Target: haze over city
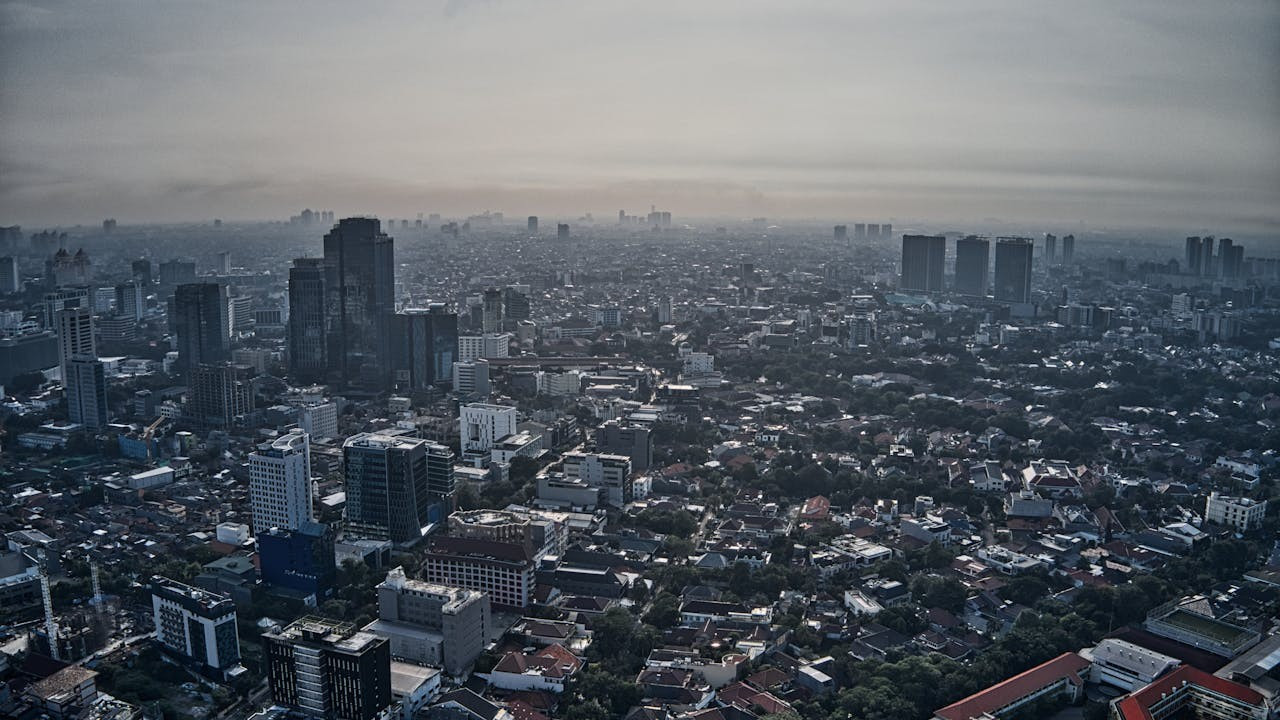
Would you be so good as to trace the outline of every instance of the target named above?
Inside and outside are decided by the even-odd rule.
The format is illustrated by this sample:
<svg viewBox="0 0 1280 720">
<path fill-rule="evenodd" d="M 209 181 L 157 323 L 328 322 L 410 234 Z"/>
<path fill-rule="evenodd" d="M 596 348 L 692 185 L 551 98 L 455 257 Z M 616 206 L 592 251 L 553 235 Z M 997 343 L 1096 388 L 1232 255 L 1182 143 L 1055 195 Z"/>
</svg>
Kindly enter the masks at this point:
<svg viewBox="0 0 1280 720">
<path fill-rule="evenodd" d="M 426 209 L 463 214 L 489 209 L 570 217 L 654 202 L 684 217 L 842 217 L 857 214 L 945 222 L 1081 223 L 1088 227 L 1206 228 L 1274 237 L 1280 217 L 1279 13 L 1274 2 L 795 2 L 448 2 L 320 3 L 5 2 L 0 13 L 0 214 L 27 225 L 93 223 L 108 215 L 127 223 L 277 218 L 308 204 L 394 217 Z"/>
</svg>

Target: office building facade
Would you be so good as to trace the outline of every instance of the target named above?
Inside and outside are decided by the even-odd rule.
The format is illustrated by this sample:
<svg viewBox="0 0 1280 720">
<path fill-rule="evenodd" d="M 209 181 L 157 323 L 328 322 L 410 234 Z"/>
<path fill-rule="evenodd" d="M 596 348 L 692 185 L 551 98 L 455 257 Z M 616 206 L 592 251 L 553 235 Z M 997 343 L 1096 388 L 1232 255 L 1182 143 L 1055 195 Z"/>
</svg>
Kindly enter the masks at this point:
<svg viewBox="0 0 1280 720">
<path fill-rule="evenodd" d="M 377 586 L 378 606 L 378 619 L 364 629 L 389 639 L 392 656 L 412 662 L 441 666 L 451 675 L 461 675 L 484 650 L 491 627 L 489 598 L 480 591 L 410 579 L 400 566 L 391 570 L 384 581 Z"/>
<path fill-rule="evenodd" d="M 311 477 L 309 435 L 302 431 L 294 431 L 258 446 L 257 450 L 249 455 L 250 494 L 253 528 L 256 534 L 275 528 L 290 530 L 298 528 L 313 519 L 313 497 Z"/>
<path fill-rule="evenodd" d="M 452 509 L 454 487 L 453 474 L 453 453 L 447 447 L 421 439 L 366 433 L 348 438 L 342 447 L 347 498 L 346 509 L 348 525 L 353 532 L 374 539 L 389 540 L 396 544 L 409 545 L 420 540 L 435 522 L 441 522 Z"/>
<path fill-rule="evenodd" d="M 188 373 L 189 384 L 186 411 L 188 418 L 202 427 L 209 428 L 226 428 L 234 426 L 255 409 L 255 398 L 251 383 L 252 368 L 225 363 L 217 365 L 201 365 L 191 369 Z"/>
<path fill-rule="evenodd" d="M 223 674 L 239 664 L 240 656 L 234 602 L 229 597 L 191 586 L 159 576 L 153 576 L 151 583 L 152 608 L 157 642 L 170 651 L 192 661 L 206 671 Z"/>
<path fill-rule="evenodd" d="M 340 720 L 374 720 L 392 703 L 390 647 L 387 640 L 366 632 L 358 632 L 353 625 L 309 615 L 280 630 L 264 633 L 263 638 L 269 684 L 274 702 L 313 717 Z"/>
<path fill-rule="evenodd" d="M 355 384 L 380 388 L 390 380 L 390 344 L 389 322 L 394 310 L 394 245 L 391 237 L 382 232 L 380 222 L 372 218 L 344 218 L 323 238 L 325 278 L 329 375 L 333 380 L 345 385 Z"/>
<path fill-rule="evenodd" d="M 997 301 L 1023 304 L 1031 302 L 1031 283 L 1033 255 L 1033 242 L 1027 238 L 998 238 L 996 243 L 993 294 Z"/>
<path fill-rule="evenodd" d="M 956 246 L 954 289 L 959 294 L 975 297 L 985 297 L 987 293 L 990 262 L 990 242 L 986 237 L 968 236 L 958 240 Z"/>
<path fill-rule="evenodd" d="M 308 383 L 323 381 L 328 370 L 328 353 L 325 276 L 326 272 L 324 258 L 296 258 L 289 271 L 288 286 L 289 318 L 287 328 L 288 366 L 291 377 L 299 382 Z"/>
<path fill-rule="evenodd" d="M 457 315 L 447 310 L 445 304 L 437 303 L 425 308 L 406 309 L 395 315 L 393 342 L 397 352 L 394 367 L 396 387 L 407 390 L 423 391 L 435 386 L 452 385 L 452 367 L 458 356 L 459 341 Z"/>
<path fill-rule="evenodd" d="M 230 320 L 228 295 L 226 286 L 218 283 L 189 283 L 177 286 L 173 297 L 171 325 L 177 340 L 178 361 L 177 365 L 180 370 L 189 370 L 199 365 L 222 363 L 230 360 Z"/>
<path fill-rule="evenodd" d="M 64 381 L 65 395 L 68 408 L 68 419 L 91 430 L 97 430 L 105 428 L 109 421 L 109 417 L 104 363 L 88 356 L 77 356 L 68 361 L 66 366 L 68 375 Z"/>
<path fill-rule="evenodd" d="M 899 285 L 900 289 L 928 292 L 941 292 L 943 288 L 944 264 L 946 241 L 945 236 L 904 235 L 902 241 L 901 275 Z"/>
</svg>

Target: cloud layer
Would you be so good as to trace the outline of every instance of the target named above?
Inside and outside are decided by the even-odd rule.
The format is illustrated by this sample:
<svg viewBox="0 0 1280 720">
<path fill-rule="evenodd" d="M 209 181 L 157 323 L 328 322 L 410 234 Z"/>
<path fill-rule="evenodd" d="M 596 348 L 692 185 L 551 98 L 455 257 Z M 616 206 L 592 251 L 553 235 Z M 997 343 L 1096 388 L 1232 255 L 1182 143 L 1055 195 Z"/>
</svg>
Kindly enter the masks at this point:
<svg viewBox="0 0 1280 720">
<path fill-rule="evenodd" d="M 0 223 L 53 223 L 280 217 L 308 205 L 402 217 L 417 212 L 470 213 L 486 208 L 548 215 L 641 210 L 654 201 L 680 215 L 868 217 L 979 219 L 1280 231 L 1280 7 L 1270 0 L 1206 3 L 1199 0 L 892 2 L 622 1 L 248 2 L 119 0 L 109 3 L 49 2 L 0 4 Z"/>
</svg>

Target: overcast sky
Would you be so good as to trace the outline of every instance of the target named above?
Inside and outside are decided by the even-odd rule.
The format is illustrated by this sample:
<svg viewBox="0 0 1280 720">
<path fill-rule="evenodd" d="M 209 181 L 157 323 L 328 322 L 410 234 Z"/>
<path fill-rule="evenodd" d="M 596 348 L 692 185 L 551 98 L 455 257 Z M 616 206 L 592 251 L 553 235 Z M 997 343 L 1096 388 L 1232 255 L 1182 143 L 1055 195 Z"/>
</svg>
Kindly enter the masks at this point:
<svg viewBox="0 0 1280 720">
<path fill-rule="evenodd" d="M 113 0 L 106 2 L 4 2 L 0 24 L 0 224 L 130 222 L 284 217 L 306 207 L 407 218 L 419 212 L 569 215 L 647 210 L 651 202 L 682 216 L 978 220 L 1280 232 L 1280 4 L 1276 0 L 888 1 L 633 0 L 437 0 L 344 2 Z"/>
</svg>

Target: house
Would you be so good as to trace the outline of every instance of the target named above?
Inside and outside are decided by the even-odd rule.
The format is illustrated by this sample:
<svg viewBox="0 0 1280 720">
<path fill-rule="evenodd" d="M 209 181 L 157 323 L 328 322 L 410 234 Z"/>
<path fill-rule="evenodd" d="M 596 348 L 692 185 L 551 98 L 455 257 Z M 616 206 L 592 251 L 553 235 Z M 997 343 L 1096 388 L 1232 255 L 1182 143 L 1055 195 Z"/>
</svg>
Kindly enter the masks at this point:
<svg viewBox="0 0 1280 720">
<path fill-rule="evenodd" d="M 529 690 L 541 690 L 557 693 L 563 692 L 566 682 L 583 666 L 583 662 L 559 644 L 553 644 L 542 648 L 531 654 L 524 652 L 507 652 L 488 675 L 489 683 L 500 689 L 516 691 Z"/>
</svg>

